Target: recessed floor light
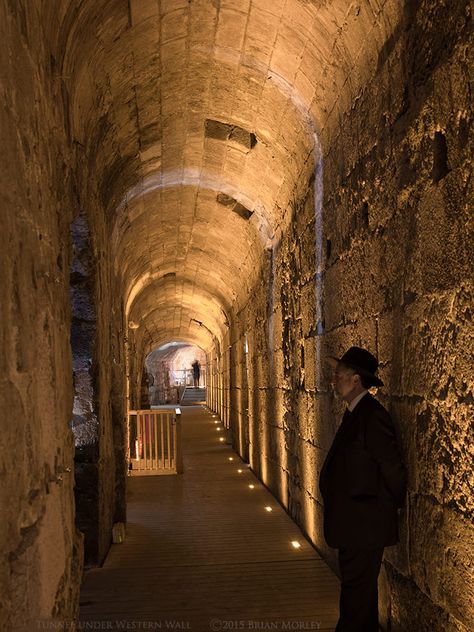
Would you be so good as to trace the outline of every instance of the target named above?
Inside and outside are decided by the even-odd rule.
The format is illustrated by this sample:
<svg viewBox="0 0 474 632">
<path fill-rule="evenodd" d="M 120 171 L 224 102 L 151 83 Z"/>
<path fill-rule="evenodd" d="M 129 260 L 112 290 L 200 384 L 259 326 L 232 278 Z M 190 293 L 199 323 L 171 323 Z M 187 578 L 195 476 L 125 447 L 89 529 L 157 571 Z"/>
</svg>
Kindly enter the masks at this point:
<svg viewBox="0 0 474 632">
<path fill-rule="evenodd" d="M 294 548 L 297 549 L 301 547 L 301 544 L 297 541 L 292 541 L 291 543 Z"/>
<path fill-rule="evenodd" d="M 237 473 L 241 473 L 244 471 L 241 469 L 236 470 L 239 472 Z"/>
<path fill-rule="evenodd" d="M 254 489 L 255 486 L 253 484 L 249 484 L 248 486 L 250 489 Z"/>
<path fill-rule="evenodd" d="M 266 506 L 265 509 L 267 512 L 271 512 L 272 511 L 272 507 L 268 506 Z"/>
<path fill-rule="evenodd" d="M 224 441 L 224 438 L 222 437 L 221 436 L 219 440 L 222 442 Z"/>
<path fill-rule="evenodd" d="M 229 461 L 233 461 L 235 459 L 233 457 L 229 457 L 228 459 Z"/>
</svg>

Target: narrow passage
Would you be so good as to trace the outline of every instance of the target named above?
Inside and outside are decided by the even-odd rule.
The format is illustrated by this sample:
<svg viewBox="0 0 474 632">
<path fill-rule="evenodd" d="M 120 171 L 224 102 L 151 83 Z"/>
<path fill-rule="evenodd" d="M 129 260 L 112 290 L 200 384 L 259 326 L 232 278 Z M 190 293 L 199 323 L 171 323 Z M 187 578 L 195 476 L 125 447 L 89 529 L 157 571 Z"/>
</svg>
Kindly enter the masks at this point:
<svg viewBox="0 0 474 632">
<path fill-rule="evenodd" d="M 246 464 L 220 438 L 223 434 L 217 421 L 203 406 L 182 407 L 182 422 L 184 474 L 180 476 L 147 476 L 130 478 L 128 482 L 128 521 L 125 543 L 113 545 L 103 566 L 86 572 L 81 594 L 81 611 L 79 629 L 134 630 L 176 629 L 203 632 L 218 630 L 334 630 L 338 615 L 338 580 L 269 491 L 261 484 Z M 298 542 L 301 547 L 295 548 L 291 542 Z"/>
</svg>

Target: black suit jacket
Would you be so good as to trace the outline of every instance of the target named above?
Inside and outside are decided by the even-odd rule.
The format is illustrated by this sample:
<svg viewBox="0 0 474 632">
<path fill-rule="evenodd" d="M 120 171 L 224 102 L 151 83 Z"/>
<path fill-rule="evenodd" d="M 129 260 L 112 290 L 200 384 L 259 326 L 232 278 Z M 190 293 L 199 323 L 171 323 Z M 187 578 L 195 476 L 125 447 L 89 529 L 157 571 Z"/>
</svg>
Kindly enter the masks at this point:
<svg viewBox="0 0 474 632">
<path fill-rule="evenodd" d="M 347 410 L 323 465 L 320 475 L 319 485 L 324 503 L 324 535 L 329 546 L 336 548 L 373 548 L 394 545 L 398 540 L 398 523 L 397 508 L 403 505 L 406 492 L 406 470 L 401 459 L 394 426 L 389 414 L 380 403 L 368 393 L 358 402 L 352 413 Z"/>
</svg>

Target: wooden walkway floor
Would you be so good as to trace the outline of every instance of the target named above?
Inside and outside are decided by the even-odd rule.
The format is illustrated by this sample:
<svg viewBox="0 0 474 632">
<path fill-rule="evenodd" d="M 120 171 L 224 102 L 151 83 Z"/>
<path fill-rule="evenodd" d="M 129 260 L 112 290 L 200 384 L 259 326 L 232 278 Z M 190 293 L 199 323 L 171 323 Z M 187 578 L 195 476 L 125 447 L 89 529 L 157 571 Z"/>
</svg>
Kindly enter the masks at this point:
<svg viewBox="0 0 474 632">
<path fill-rule="evenodd" d="M 201 406 L 182 409 L 184 474 L 180 476 L 162 476 L 134 477 L 129 479 L 128 523 L 126 541 L 112 546 L 103 567 L 86 572 L 81 595 L 81 610 L 79 630 L 192 630 L 196 632 L 250 630 L 334 630 L 337 619 L 339 584 L 336 577 L 274 498 L 229 446 L 219 441 L 220 436 L 211 414 Z M 295 550 L 291 541 L 300 541 L 301 547 Z"/>
</svg>

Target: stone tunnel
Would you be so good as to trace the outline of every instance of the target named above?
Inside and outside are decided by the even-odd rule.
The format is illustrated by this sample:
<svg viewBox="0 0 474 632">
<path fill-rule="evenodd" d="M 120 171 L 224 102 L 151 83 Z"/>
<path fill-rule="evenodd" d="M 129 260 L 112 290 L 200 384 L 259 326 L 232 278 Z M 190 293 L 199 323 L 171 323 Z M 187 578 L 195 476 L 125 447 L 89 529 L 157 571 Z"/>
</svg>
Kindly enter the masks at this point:
<svg viewBox="0 0 474 632">
<path fill-rule="evenodd" d="M 113 524 L 127 522 L 128 410 L 146 408 L 143 384 L 151 364 L 170 361 L 169 344 L 194 346 L 205 367 L 206 405 L 224 424 L 228 443 L 266 487 L 329 566 L 337 572 L 336 552 L 324 542 L 318 475 L 344 409 L 330 387 L 325 359 L 357 344 L 377 355 L 384 386 L 376 394 L 397 423 L 409 481 L 405 506 L 400 511 L 400 543 L 386 549 L 379 584 L 382 629 L 403 632 L 467 632 L 474 629 L 473 430 L 473 354 L 472 3 L 468 0 L 21 0 L 1 0 L 0 5 L 1 141 L 1 372 L 2 432 L 0 450 L 2 526 L 0 530 L 0 630 L 37 630 L 39 621 L 73 627 L 78 615 L 80 584 L 85 569 L 102 566 L 111 547 Z"/>
</svg>

